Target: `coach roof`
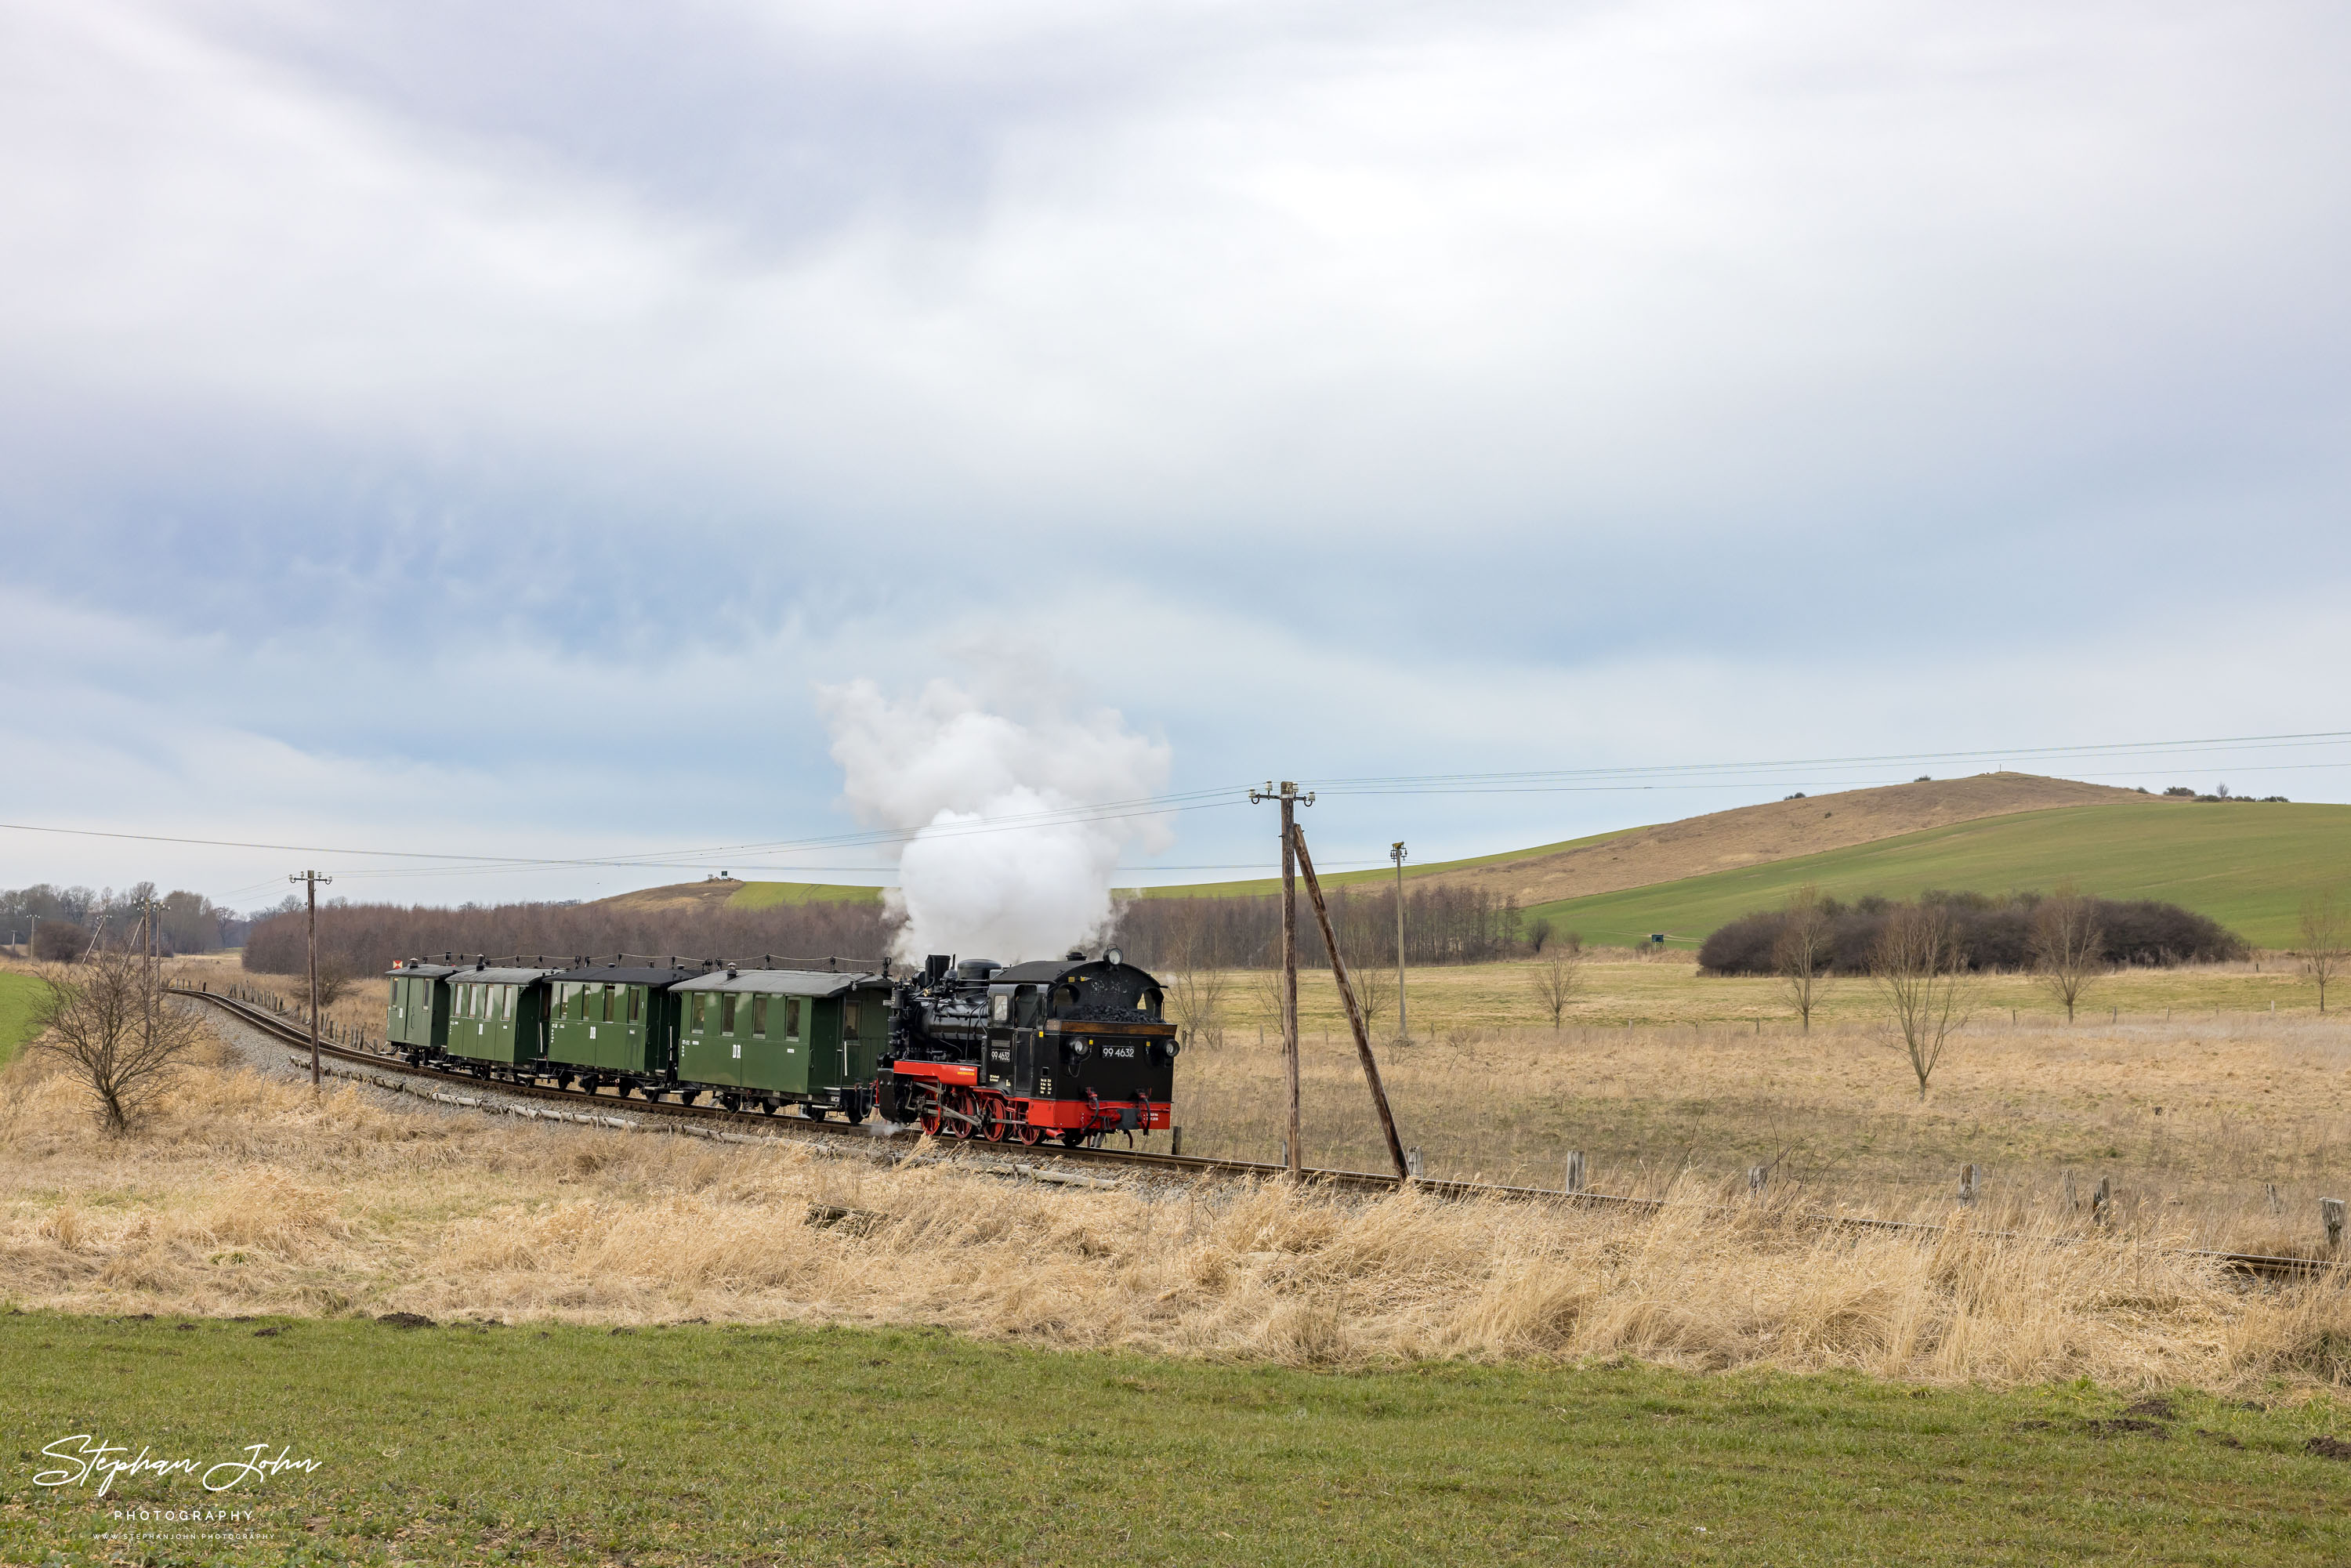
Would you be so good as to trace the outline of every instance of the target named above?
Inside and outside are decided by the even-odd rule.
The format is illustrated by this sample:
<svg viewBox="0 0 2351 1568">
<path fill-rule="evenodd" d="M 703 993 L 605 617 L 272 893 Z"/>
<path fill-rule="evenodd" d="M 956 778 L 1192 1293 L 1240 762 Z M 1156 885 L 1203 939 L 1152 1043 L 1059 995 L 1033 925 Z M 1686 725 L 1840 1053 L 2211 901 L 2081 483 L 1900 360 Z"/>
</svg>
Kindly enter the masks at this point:
<svg viewBox="0 0 2351 1568">
<path fill-rule="evenodd" d="M 888 983 L 879 974 L 740 969 L 733 973 L 719 969 L 678 985 L 681 991 L 756 993 L 824 998 L 862 988 L 882 986 Z"/>
<path fill-rule="evenodd" d="M 527 985 L 534 984 L 558 972 L 548 968 L 500 967 L 484 967 L 454 971 L 449 977 L 453 983 L 464 984 Z"/>
<path fill-rule="evenodd" d="M 442 964 L 409 963 L 385 971 L 386 977 L 405 978 L 411 977 L 437 978 L 449 977 L 458 972 L 454 967 Z"/>
<path fill-rule="evenodd" d="M 544 977 L 560 983 L 611 983 L 665 988 L 704 973 L 700 968 L 589 965 L 558 971 L 545 971 Z"/>
</svg>

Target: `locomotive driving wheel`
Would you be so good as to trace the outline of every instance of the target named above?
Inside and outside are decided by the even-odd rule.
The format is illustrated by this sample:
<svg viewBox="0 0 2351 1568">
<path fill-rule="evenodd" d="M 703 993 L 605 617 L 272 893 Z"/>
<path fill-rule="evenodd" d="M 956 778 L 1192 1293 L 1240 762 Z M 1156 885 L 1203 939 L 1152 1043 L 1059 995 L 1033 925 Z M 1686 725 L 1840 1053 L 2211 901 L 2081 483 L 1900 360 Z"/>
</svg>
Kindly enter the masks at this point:
<svg viewBox="0 0 2351 1568">
<path fill-rule="evenodd" d="M 925 1100 L 917 1118 L 919 1127 L 925 1135 L 936 1136 L 940 1134 L 944 1122 L 941 1105 L 935 1092 Z"/>
<path fill-rule="evenodd" d="M 1045 1128 L 1022 1122 L 1014 1129 L 1020 1144 L 1025 1146 L 1033 1147 L 1043 1142 L 1047 1132 Z"/>
<path fill-rule="evenodd" d="M 976 1100 L 968 1092 L 959 1090 L 955 1092 L 951 1108 L 961 1114 L 949 1120 L 949 1130 L 952 1135 L 967 1139 L 972 1136 L 976 1128 L 977 1106 Z"/>
<path fill-rule="evenodd" d="M 1000 1102 L 991 1098 L 980 1102 L 978 1134 L 987 1143 L 1001 1143 L 1006 1136 L 1008 1128 Z"/>
</svg>

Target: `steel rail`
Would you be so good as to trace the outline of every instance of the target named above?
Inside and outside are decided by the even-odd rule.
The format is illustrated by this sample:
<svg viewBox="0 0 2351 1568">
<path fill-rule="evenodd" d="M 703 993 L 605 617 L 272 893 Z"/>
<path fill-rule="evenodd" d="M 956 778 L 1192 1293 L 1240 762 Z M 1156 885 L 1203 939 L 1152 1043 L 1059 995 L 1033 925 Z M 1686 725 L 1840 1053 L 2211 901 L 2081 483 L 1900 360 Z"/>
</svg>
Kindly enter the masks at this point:
<svg viewBox="0 0 2351 1568">
<path fill-rule="evenodd" d="M 518 1095 L 702 1123 L 758 1127 L 771 1134 L 880 1142 L 874 1134 L 853 1134 L 842 1124 L 660 1100 L 647 1101 L 413 1064 L 396 1053 L 337 1045 L 320 1039 L 321 1055 L 410 1076 Z M 1661 1198 L 1343 1170 L 1310 1168 L 1301 1173 L 1305 1183 L 1327 1189 L 1380 1195 L 1405 1188 L 1448 1199 L 1521 1201 L 1655 1214 L 1668 1207 Z M 998 1145 L 956 1138 L 947 1147 L 1011 1154 L 1182 1176 L 1270 1180 L 1289 1175 L 1283 1165 L 1089 1146 Z M 2344 1274 L 2347 1264 L 2338 1260 L 2198 1249 L 2172 1253 L 2262 1278 L 2299 1278 Z M 172 986 L 172 993 L 214 1004 L 242 1021 L 308 1051 L 309 1033 L 269 1009 L 211 990 Z M 1814 1221 L 1824 1228 L 1931 1237 L 1953 1234 L 1947 1225 L 1822 1214 Z M 1983 1239 L 2071 1245 L 2083 1238 L 2002 1231 L 1972 1232 Z"/>
</svg>

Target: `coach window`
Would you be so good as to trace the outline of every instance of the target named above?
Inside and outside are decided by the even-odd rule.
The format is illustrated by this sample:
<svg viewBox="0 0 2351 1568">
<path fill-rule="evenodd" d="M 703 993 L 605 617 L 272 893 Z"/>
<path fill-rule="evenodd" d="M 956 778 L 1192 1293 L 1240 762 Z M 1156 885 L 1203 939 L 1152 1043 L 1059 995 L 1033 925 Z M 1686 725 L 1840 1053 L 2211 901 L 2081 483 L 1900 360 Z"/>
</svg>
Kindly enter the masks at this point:
<svg viewBox="0 0 2351 1568">
<path fill-rule="evenodd" d="M 752 1008 L 751 1032 L 755 1038 L 764 1039 L 767 1034 L 768 998 L 763 994 L 753 998 Z"/>
<path fill-rule="evenodd" d="M 842 1007 L 842 1030 L 844 1041 L 857 1041 L 860 1038 L 862 1005 L 855 1000 L 844 1000 Z"/>
<path fill-rule="evenodd" d="M 705 993 L 695 992 L 692 997 L 690 1011 L 691 1017 L 691 1027 L 697 1031 L 704 1030 L 705 1019 Z"/>
<path fill-rule="evenodd" d="M 628 989 L 628 1020 L 633 1024 L 642 1020 L 643 988 L 631 986 Z"/>
<path fill-rule="evenodd" d="M 723 1033 L 734 1033 L 736 1026 L 737 997 L 732 992 L 722 994 L 720 1004 L 720 1029 Z"/>
<path fill-rule="evenodd" d="M 785 1032 L 788 1039 L 796 1040 L 800 1038 L 801 1027 L 801 1003 L 799 998 L 786 999 L 785 1009 Z"/>
</svg>

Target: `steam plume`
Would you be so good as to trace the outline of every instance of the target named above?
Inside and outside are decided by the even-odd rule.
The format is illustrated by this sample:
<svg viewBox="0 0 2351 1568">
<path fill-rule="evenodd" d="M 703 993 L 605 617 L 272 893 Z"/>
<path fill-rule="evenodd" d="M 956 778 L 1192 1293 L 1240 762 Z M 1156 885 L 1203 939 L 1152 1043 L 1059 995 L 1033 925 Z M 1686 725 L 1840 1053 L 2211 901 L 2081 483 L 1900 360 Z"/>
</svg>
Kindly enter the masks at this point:
<svg viewBox="0 0 2351 1568">
<path fill-rule="evenodd" d="M 884 895 L 898 929 L 893 954 L 904 961 L 939 952 L 1013 960 L 1050 956 L 1102 936 L 1113 917 L 1112 889 L 1120 854 L 1132 844 L 1156 852 L 1170 839 L 1162 818 L 1129 817 L 972 831 L 984 819 L 1019 818 L 1153 796 L 1165 787 L 1170 761 L 1167 747 L 1131 733 L 1114 709 L 1070 713 L 1050 696 L 1016 718 L 949 682 L 935 679 L 912 701 L 893 702 L 870 680 L 819 689 L 836 758 L 844 769 L 844 799 L 863 824 L 916 831 L 899 855 L 900 887 Z"/>
</svg>

